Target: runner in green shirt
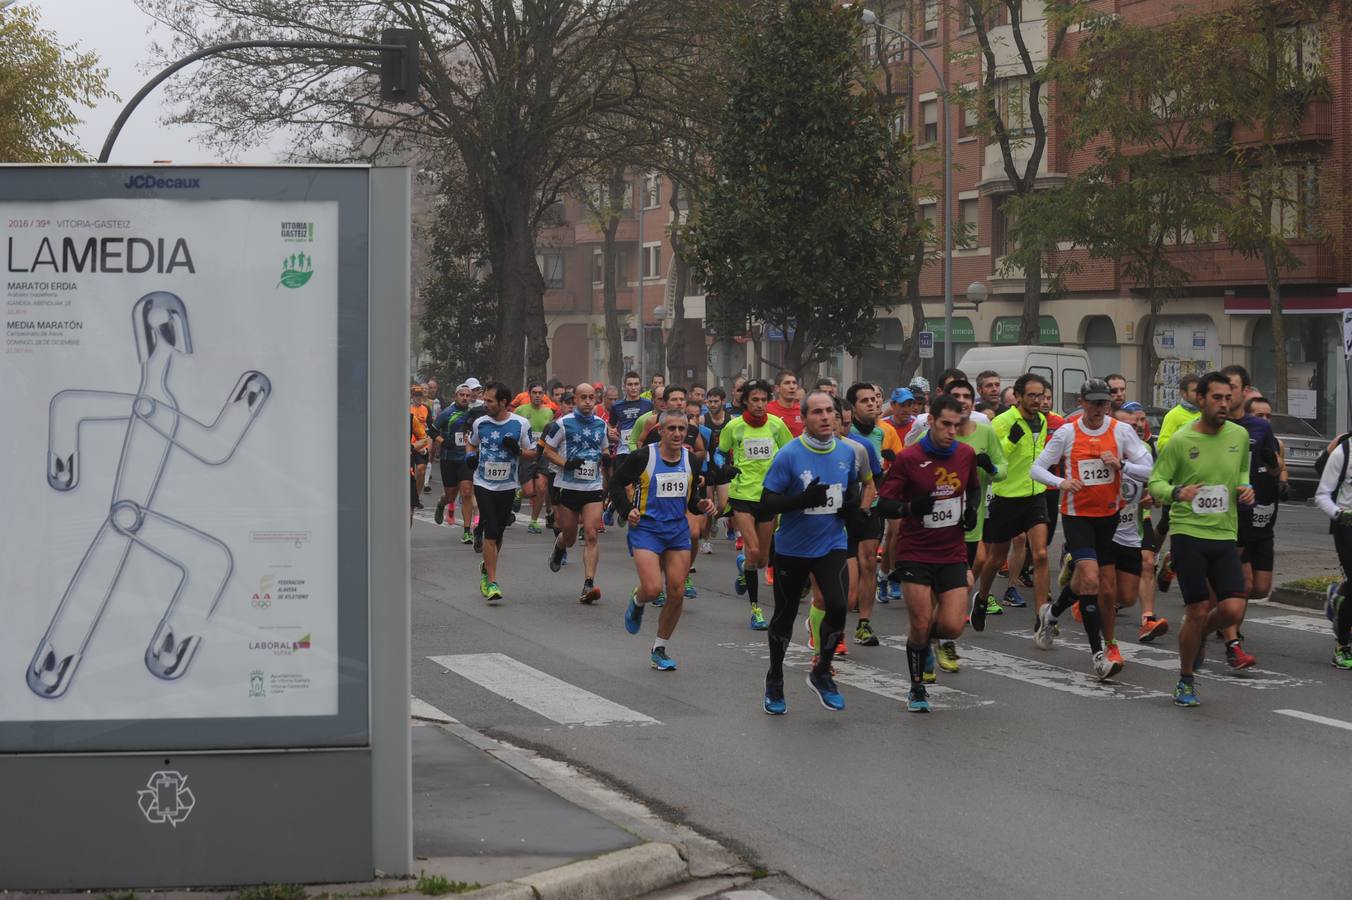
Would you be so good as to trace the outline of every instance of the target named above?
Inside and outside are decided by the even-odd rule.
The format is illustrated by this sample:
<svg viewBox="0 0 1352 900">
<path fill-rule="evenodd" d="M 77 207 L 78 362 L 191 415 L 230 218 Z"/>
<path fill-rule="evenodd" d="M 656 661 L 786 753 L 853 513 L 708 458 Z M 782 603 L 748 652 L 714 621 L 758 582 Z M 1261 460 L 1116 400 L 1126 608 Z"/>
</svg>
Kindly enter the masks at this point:
<svg viewBox="0 0 1352 900">
<path fill-rule="evenodd" d="M 1200 414 L 1197 404 L 1196 390 L 1199 376 L 1190 372 L 1181 378 L 1179 384 L 1180 402 L 1165 414 L 1156 441 L 1156 454 L 1161 453 L 1177 431 L 1196 421 Z M 1159 591 L 1167 592 L 1174 578 L 1171 553 L 1165 552 L 1159 555 L 1158 570 L 1156 574 L 1156 584 Z M 1169 505 L 1164 505 L 1161 509 L 1156 530 L 1155 541 L 1157 547 L 1162 547 L 1169 532 Z"/>
<path fill-rule="evenodd" d="M 747 594 L 751 607 L 751 629 L 766 630 L 766 621 L 758 603 L 759 567 L 766 561 L 774 526 L 774 516 L 762 512 L 759 504 L 765 477 L 778 450 L 794 439 L 783 420 L 765 411 L 773 390 L 768 383 L 759 379 L 746 383 L 743 392 L 745 408 L 742 416 L 729 422 L 720 435 L 719 448 L 729 465 L 738 471 L 728 487 L 733 523 L 742 536 L 744 550 L 737 558 L 738 574 L 734 583 L 736 594 Z"/>
<path fill-rule="evenodd" d="M 1228 377 L 1215 371 L 1201 376 L 1197 390 L 1200 415 L 1196 422 L 1179 429 L 1161 452 L 1149 482 L 1149 490 L 1156 501 L 1171 503 L 1171 548 L 1175 572 L 1185 604 L 1185 619 L 1179 634 L 1180 679 L 1174 690 L 1174 702 L 1180 706 L 1198 706 L 1193 676 L 1194 668 L 1204 660 L 1205 635 L 1242 622 L 1247 594 L 1237 548 L 1239 504 L 1252 505 L 1255 497 L 1251 486 L 1248 431 L 1229 420 L 1231 386 Z"/>
<path fill-rule="evenodd" d="M 532 511 L 528 531 L 534 535 L 544 532 L 539 520 L 541 511 L 548 503 L 549 471 L 547 462 L 541 461 L 529 467 L 528 477 L 523 483 L 522 494 L 530 499 Z M 545 390 L 543 384 L 533 381 L 528 387 L 529 402 L 516 407 L 513 412 L 527 420 L 531 424 L 532 433 L 538 436 L 543 435 L 544 429 L 554 419 L 555 411 L 545 403 Z"/>
</svg>

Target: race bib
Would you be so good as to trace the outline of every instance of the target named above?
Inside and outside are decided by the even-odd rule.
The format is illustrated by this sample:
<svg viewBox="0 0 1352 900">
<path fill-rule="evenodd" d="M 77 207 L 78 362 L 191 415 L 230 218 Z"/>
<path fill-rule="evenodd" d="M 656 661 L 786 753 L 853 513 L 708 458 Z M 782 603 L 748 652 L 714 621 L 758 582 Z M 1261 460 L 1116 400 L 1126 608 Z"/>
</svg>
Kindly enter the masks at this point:
<svg viewBox="0 0 1352 900">
<path fill-rule="evenodd" d="M 484 461 L 479 464 L 479 470 L 485 480 L 495 482 L 508 481 L 511 477 L 512 466 L 510 462 Z"/>
<path fill-rule="evenodd" d="M 456 431 L 453 438 L 455 446 L 460 447 L 464 447 L 466 444 L 466 434 L 462 431 Z"/>
<path fill-rule="evenodd" d="M 1119 527 L 1132 528 L 1136 525 L 1136 516 L 1137 506 L 1129 506 L 1121 509 L 1119 513 Z"/>
<path fill-rule="evenodd" d="M 627 445 L 629 441 L 632 432 L 632 428 L 627 428 L 619 430 L 619 443 L 622 445 Z"/>
<path fill-rule="evenodd" d="M 838 484 L 828 484 L 827 489 L 827 498 L 823 505 L 809 508 L 803 511 L 809 515 L 835 515 L 843 506 L 843 487 Z"/>
<path fill-rule="evenodd" d="M 1226 485 L 1205 485 L 1199 489 L 1192 502 L 1191 508 L 1194 513 L 1200 515 L 1221 515 L 1229 512 L 1230 490 Z"/>
<path fill-rule="evenodd" d="M 749 461 L 767 461 L 772 459 L 775 453 L 775 446 L 773 441 L 767 438 L 745 438 L 743 442 L 743 457 Z"/>
<path fill-rule="evenodd" d="M 688 491 L 689 477 L 686 473 L 660 473 L 655 476 L 657 498 L 686 498 Z"/>
<path fill-rule="evenodd" d="M 573 480 L 578 481 L 593 481 L 597 478 L 598 472 L 598 465 L 596 461 L 592 460 L 586 460 L 573 471 Z"/>
<path fill-rule="evenodd" d="M 950 527 L 960 524 L 962 509 L 962 497 L 951 497 L 936 501 L 933 510 L 923 518 L 923 526 L 928 529 Z"/>
<path fill-rule="evenodd" d="M 1252 515 L 1252 527 L 1256 529 L 1266 528 L 1273 522 L 1276 510 L 1276 504 L 1265 504 L 1263 505 L 1254 505 Z"/>
<path fill-rule="evenodd" d="M 1078 479 L 1086 486 L 1112 483 L 1114 474 L 1112 467 L 1102 459 L 1083 459 L 1078 462 Z"/>
</svg>

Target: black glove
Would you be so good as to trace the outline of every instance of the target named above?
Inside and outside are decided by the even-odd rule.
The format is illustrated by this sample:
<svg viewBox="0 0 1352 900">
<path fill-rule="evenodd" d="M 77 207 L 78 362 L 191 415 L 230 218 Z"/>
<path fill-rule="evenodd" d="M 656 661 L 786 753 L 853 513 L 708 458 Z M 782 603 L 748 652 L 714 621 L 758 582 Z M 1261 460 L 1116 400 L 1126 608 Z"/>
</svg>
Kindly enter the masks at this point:
<svg viewBox="0 0 1352 900">
<path fill-rule="evenodd" d="M 970 532 L 977 526 L 979 510 L 976 506 L 969 504 L 964 510 L 961 523 L 964 532 Z"/>
<path fill-rule="evenodd" d="M 879 498 L 878 502 L 875 508 L 876 514 L 887 519 L 896 519 L 906 517 L 907 513 L 906 503 L 890 498 Z"/>
<path fill-rule="evenodd" d="M 1279 500 L 1286 501 L 1290 499 L 1291 492 L 1289 481 L 1279 481 L 1278 492 Z"/>
<path fill-rule="evenodd" d="M 465 460 L 468 468 L 472 472 L 477 470 L 479 462 L 479 458 L 477 454 L 475 455 L 468 455 Z"/>
<path fill-rule="evenodd" d="M 741 470 L 736 466 L 731 463 L 727 463 L 720 468 L 717 474 L 716 484 L 730 484 L 739 475 Z"/>
<path fill-rule="evenodd" d="M 997 469 L 989 454 L 985 452 L 981 452 L 976 455 L 976 462 L 979 467 L 992 475 L 996 474 Z"/>
<path fill-rule="evenodd" d="M 890 449 L 884 449 L 881 453 L 882 458 L 890 463 L 896 459 L 896 454 L 894 450 Z"/>
<path fill-rule="evenodd" d="M 504 451 L 514 457 L 520 456 L 521 448 L 518 440 L 509 436 L 502 439 L 501 445 Z"/>
<path fill-rule="evenodd" d="M 811 482 L 796 499 L 798 500 L 798 509 L 804 509 L 813 508 L 824 505 L 827 501 L 829 494 L 827 485 L 821 482 L 819 478 L 814 478 Z"/>
<path fill-rule="evenodd" d="M 573 471 L 582 466 L 584 462 L 583 459 L 575 457 L 567 460 L 562 468 L 567 471 Z"/>
<path fill-rule="evenodd" d="M 1009 432 L 1008 439 L 1011 443 L 1017 443 L 1025 433 L 1022 424 L 1016 422 L 1011 428 Z"/>
<path fill-rule="evenodd" d="M 911 501 L 909 505 L 909 511 L 912 516 L 925 516 L 930 514 L 933 510 L 935 506 L 935 501 L 932 495 L 926 495 L 918 499 Z"/>
</svg>

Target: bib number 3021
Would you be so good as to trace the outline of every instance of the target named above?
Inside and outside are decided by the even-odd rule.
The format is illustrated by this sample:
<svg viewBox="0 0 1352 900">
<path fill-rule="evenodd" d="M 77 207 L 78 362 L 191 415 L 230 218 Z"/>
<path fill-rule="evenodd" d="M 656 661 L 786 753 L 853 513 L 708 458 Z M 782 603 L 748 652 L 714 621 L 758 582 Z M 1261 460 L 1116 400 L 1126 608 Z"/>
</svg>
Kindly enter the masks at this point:
<svg viewBox="0 0 1352 900">
<path fill-rule="evenodd" d="M 1205 485 L 1199 489 L 1192 502 L 1191 508 L 1194 513 L 1200 515 L 1222 515 L 1229 512 L 1230 490 L 1227 485 Z"/>
</svg>

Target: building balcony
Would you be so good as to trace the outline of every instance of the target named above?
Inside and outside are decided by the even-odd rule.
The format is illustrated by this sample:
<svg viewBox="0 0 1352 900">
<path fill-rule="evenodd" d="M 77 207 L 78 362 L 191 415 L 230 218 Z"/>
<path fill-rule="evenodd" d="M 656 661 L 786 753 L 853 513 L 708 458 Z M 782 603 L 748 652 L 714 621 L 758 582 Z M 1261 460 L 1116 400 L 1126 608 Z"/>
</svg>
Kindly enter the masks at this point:
<svg viewBox="0 0 1352 900">
<path fill-rule="evenodd" d="M 616 231 L 616 241 L 620 243 L 635 243 L 638 238 L 638 223 L 631 211 L 627 211 L 621 218 Z M 576 226 L 574 242 L 578 245 L 600 245 L 604 243 L 604 237 L 600 230 L 585 221 L 579 221 Z M 659 229 L 651 239 L 645 232 L 645 238 L 651 240 L 660 238 L 662 233 Z"/>
<path fill-rule="evenodd" d="M 1306 101 L 1304 114 L 1296 129 L 1291 133 L 1278 135 L 1277 143 L 1297 143 L 1307 141 L 1332 141 L 1334 132 L 1332 102 L 1322 97 Z M 1232 137 L 1233 144 L 1242 147 L 1255 145 L 1262 142 L 1261 129 L 1245 125 L 1235 126 Z"/>
<path fill-rule="evenodd" d="M 1169 260 L 1188 272 L 1190 286 L 1211 287 L 1267 283 L 1262 259 L 1258 257 L 1247 258 L 1233 251 L 1226 244 L 1213 243 L 1179 246 L 1167 250 Z M 1283 284 L 1326 283 L 1336 280 L 1335 258 L 1331 247 L 1323 241 L 1293 241 L 1288 245 L 1300 265 L 1282 270 L 1281 279 Z"/>
</svg>

